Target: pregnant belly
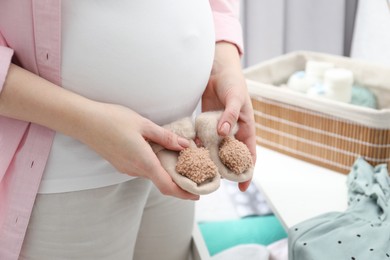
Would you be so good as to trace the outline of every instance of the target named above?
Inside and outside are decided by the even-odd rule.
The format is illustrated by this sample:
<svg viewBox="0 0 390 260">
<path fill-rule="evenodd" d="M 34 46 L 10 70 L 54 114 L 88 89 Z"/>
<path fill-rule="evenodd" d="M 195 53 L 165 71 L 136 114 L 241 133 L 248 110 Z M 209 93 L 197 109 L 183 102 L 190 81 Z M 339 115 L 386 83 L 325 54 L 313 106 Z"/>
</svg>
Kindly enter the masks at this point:
<svg viewBox="0 0 390 260">
<path fill-rule="evenodd" d="M 154 0 L 135 0 L 89 1 L 67 0 L 62 2 L 62 83 L 63 87 L 97 101 L 120 104 L 128 107 L 158 123 L 163 124 L 189 114 L 195 109 L 209 78 L 214 52 L 214 29 L 208 0 L 172 0 L 168 1 Z"/>
</svg>

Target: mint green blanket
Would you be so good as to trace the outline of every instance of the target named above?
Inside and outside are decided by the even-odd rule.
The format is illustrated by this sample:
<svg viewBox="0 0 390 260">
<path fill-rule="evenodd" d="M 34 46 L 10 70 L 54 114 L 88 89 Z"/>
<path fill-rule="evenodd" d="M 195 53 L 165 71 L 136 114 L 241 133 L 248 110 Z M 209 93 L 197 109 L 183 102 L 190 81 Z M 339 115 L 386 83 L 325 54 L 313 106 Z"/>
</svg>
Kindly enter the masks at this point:
<svg viewBox="0 0 390 260">
<path fill-rule="evenodd" d="M 258 216 L 248 217 L 237 220 L 208 222 L 200 223 L 199 227 L 211 256 L 231 247 L 244 244 L 253 244 L 268 245 L 274 242 L 287 237 L 287 234 L 279 221 L 274 215 L 269 215 L 267 216 Z"/>
<path fill-rule="evenodd" d="M 289 237 L 289 260 L 369 260 L 381 260 L 390 259 L 390 222 L 389 213 L 390 183 L 386 163 L 372 168 L 363 158 L 358 158 L 354 164 L 352 169 L 348 176 L 347 180 L 349 201 L 348 209 L 344 212 L 332 212 L 318 216 L 300 223 L 289 229 L 288 233 Z M 329 192 L 333 192 L 330 187 Z"/>
</svg>

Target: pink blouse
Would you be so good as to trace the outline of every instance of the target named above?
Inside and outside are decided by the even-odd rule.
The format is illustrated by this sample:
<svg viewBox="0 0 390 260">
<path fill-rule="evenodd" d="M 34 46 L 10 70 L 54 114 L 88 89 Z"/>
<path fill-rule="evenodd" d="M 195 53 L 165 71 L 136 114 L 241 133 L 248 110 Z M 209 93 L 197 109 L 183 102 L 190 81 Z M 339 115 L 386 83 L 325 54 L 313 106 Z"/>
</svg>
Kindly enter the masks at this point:
<svg viewBox="0 0 390 260">
<path fill-rule="evenodd" d="M 53 131 L 39 125 L 0 116 L 0 259 L 18 259 L 41 178 L 47 160 L 54 135 Z M 11 61 L 40 76 L 58 85 L 61 84 L 60 66 L 61 62 L 61 0 L 48 1 L 44 0 L 26 1 L 2 0 L 0 4 L 0 93 L 3 87 Z M 216 41 L 226 41 L 234 43 L 242 54 L 242 37 L 241 26 L 238 19 L 239 0 L 210 0 L 210 4 L 213 11 L 216 35 Z"/>
</svg>

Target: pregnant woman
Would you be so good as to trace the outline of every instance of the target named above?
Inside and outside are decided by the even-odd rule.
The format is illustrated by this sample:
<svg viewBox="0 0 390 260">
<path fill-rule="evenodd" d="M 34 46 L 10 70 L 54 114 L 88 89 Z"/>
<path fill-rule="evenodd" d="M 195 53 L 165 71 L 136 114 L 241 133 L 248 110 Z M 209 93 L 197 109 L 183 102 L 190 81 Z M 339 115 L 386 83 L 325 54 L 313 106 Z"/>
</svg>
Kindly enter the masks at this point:
<svg viewBox="0 0 390 260">
<path fill-rule="evenodd" d="M 173 259 L 183 260 L 189 258 L 194 212 L 194 202 L 198 197 L 179 188 L 162 167 L 146 141 L 152 141 L 172 150 L 180 151 L 188 146 L 188 141 L 160 126 L 192 114 L 201 100 L 202 111 L 225 110 L 218 124 L 219 135 L 228 135 L 230 126 L 237 122 L 241 126 L 236 138 L 247 144 L 255 161 L 255 141 L 253 112 L 240 65 L 240 55 L 242 51 L 241 31 L 238 19 L 238 1 L 232 0 L 47 0 L 25 1 L 1 0 L 0 5 L 0 259 Z M 245 191 L 250 182 L 239 183 L 240 190 Z"/>
</svg>

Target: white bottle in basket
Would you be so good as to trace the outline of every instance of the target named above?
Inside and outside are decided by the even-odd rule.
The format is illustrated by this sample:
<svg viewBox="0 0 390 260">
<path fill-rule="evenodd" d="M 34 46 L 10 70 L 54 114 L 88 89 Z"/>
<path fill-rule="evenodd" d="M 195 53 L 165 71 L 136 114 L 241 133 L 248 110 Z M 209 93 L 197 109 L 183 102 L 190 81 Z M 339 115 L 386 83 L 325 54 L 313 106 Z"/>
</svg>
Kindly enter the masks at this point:
<svg viewBox="0 0 390 260">
<path fill-rule="evenodd" d="M 324 72 L 328 69 L 334 67 L 334 64 L 327 62 L 308 60 L 305 66 L 305 71 L 299 71 L 290 76 L 289 81 L 288 79 L 287 86 L 291 89 L 304 93 L 307 93 L 308 90 L 319 84 L 322 85 L 323 81 Z"/>
<path fill-rule="evenodd" d="M 309 83 L 309 87 L 313 87 L 317 84 L 322 84 L 323 82 L 325 72 L 329 69 L 334 68 L 334 63 L 319 61 L 310 60 L 306 62 L 306 66 L 305 70 L 306 74 L 306 79 Z"/>
<path fill-rule="evenodd" d="M 352 88 L 354 79 L 352 71 L 346 69 L 340 68 L 334 68 L 326 71 L 324 77 L 324 85 L 325 97 L 335 100 L 348 103 L 351 101 L 352 93 Z"/>
</svg>

